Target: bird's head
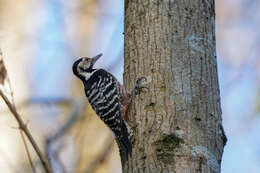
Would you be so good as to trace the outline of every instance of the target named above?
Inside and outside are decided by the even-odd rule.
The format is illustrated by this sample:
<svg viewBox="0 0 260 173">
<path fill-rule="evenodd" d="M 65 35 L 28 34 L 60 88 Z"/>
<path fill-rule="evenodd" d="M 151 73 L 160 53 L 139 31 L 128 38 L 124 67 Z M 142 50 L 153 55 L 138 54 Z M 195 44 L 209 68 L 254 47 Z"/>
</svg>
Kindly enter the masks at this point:
<svg viewBox="0 0 260 173">
<path fill-rule="evenodd" d="M 80 76 L 84 76 L 85 73 L 89 73 L 93 71 L 94 70 L 93 67 L 96 62 L 102 55 L 103 54 L 98 54 L 98 55 L 92 58 L 84 57 L 80 58 L 74 62 L 72 69 L 74 74 L 80 78 L 82 77 Z"/>
</svg>

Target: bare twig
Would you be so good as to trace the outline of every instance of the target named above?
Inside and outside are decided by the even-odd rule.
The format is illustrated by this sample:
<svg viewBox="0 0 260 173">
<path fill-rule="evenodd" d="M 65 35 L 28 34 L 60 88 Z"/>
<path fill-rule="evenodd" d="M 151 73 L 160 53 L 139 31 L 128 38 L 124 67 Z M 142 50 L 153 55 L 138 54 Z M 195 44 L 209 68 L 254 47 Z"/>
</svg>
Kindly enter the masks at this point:
<svg viewBox="0 0 260 173">
<path fill-rule="evenodd" d="M 59 152 L 55 151 L 52 151 L 51 146 L 53 143 L 65 135 L 74 124 L 78 118 L 85 105 L 84 101 L 81 100 L 83 99 L 80 99 L 72 101 L 72 110 L 69 116 L 69 118 L 66 122 L 55 134 L 51 136 L 46 139 L 46 152 L 47 158 L 53 158 L 57 159 L 54 161 L 57 161 L 63 170 L 63 173 L 67 172 L 66 171 L 64 166 L 60 160 L 58 159 L 57 154 Z"/>
<path fill-rule="evenodd" d="M 32 145 L 38 156 L 44 168 L 47 173 L 52 173 L 52 170 L 51 170 L 49 165 L 45 158 L 41 152 L 39 148 L 31 134 L 27 127 L 21 118 L 21 117 L 17 112 L 15 108 L 10 102 L 7 97 L 6 97 L 2 91 L 1 89 L 0 92 L 0 96 L 1 96 L 8 107 L 10 111 L 13 115 L 14 117 L 17 121 L 19 125 L 19 127 L 25 134 Z"/>
<path fill-rule="evenodd" d="M 49 105 L 66 105 L 71 104 L 72 100 L 71 98 L 65 97 L 60 96 L 62 97 L 56 96 L 58 97 L 35 97 L 26 99 L 26 100 L 16 104 L 15 106 L 18 111 L 21 107 L 22 108 L 33 105 L 44 105 L 42 106 Z M 1 109 L 0 112 L 0 114 L 6 113 L 9 110 L 3 109 Z"/>
<path fill-rule="evenodd" d="M 26 152 L 30 165 L 32 169 L 32 172 L 35 173 L 36 173 L 36 170 L 34 165 L 29 151 L 28 146 L 25 139 L 23 132 L 20 130 L 20 134 L 25 147 Z"/>
<path fill-rule="evenodd" d="M 2 57 L 2 52 L 0 48 L 0 96 L 1 96 L 8 107 L 10 111 L 13 115 L 14 117 L 17 121 L 19 125 L 20 130 L 22 130 L 22 133 L 26 133 L 25 134 L 32 145 L 38 156 L 39 157 L 44 168 L 47 173 L 52 173 L 52 171 L 48 163 L 42 154 L 39 148 L 31 134 L 27 127 L 23 121 L 21 117 L 18 113 L 15 107 L 13 96 L 13 92 L 12 92 L 10 83 L 6 68 Z M 24 143 L 25 145 L 26 147 L 26 143 Z"/>
<path fill-rule="evenodd" d="M 64 97 L 60 96 L 62 97 L 56 96 L 58 97 L 41 97 L 29 98 L 25 103 L 24 101 L 24 105 L 37 104 L 71 104 L 72 100 L 73 101 L 72 99 L 67 97 Z"/>
<path fill-rule="evenodd" d="M 54 158 L 57 162 L 59 165 L 61 169 L 61 172 L 63 173 L 67 173 L 65 166 L 62 162 L 62 161 L 59 156 L 59 155 L 63 148 L 63 146 L 59 147 L 56 151 L 53 151 L 56 153 L 53 154 Z"/>
<path fill-rule="evenodd" d="M 77 119 L 85 104 L 84 105 L 82 100 L 75 100 L 72 105 L 72 110 L 69 116 L 69 118 L 66 122 L 57 132 L 58 133 L 56 133 L 47 139 L 50 142 L 54 140 L 56 140 L 62 136 L 70 129 Z"/>
</svg>

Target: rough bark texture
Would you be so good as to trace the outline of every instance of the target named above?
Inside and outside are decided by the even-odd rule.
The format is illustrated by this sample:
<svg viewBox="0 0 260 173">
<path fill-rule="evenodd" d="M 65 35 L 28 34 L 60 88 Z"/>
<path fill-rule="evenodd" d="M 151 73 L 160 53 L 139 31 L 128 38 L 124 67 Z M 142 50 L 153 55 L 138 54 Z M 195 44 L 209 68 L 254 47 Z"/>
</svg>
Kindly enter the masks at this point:
<svg viewBox="0 0 260 173">
<path fill-rule="evenodd" d="M 221 158 L 226 140 L 222 125 L 219 86 L 218 81 L 215 42 L 215 9 L 214 0 L 125 0 L 125 49 L 124 84 L 129 91 L 134 85 L 137 78 L 143 76 L 148 78 L 148 90 L 142 93 L 135 98 L 129 112 L 129 124 L 133 127 L 135 140 L 133 146 L 133 155 L 123 169 L 123 173 L 174 173 L 220 173 Z"/>
</svg>

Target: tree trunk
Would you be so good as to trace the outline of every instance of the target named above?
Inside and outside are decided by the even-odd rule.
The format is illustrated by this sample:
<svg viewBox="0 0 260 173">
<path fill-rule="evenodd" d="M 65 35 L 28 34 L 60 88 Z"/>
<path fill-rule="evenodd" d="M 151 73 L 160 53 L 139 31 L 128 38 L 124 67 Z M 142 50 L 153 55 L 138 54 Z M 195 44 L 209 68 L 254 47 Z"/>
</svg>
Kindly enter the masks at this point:
<svg viewBox="0 0 260 173">
<path fill-rule="evenodd" d="M 218 82 L 215 41 L 215 19 L 214 0 L 125 0 L 125 50 L 124 83 L 128 91 L 134 86 L 136 78 L 144 76 L 148 79 L 147 89 L 134 99 L 128 114 L 129 121 L 129 125 L 133 127 L 134 132 L 133 155 L 126 164 L 123 169 L 123 173 L 174 173 L 191 173 L 196 172 L 215 173 L 219 173 L 223 149 L 226 142 L 226 138 L 222 126 L 219 86 Z"/>
</svg>

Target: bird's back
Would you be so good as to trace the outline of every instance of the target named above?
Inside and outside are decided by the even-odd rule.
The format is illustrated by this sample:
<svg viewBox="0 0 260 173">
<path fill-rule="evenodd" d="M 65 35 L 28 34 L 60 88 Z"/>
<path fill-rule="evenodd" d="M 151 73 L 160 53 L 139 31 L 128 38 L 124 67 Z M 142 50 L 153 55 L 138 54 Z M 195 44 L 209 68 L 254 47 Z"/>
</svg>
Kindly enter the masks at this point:
<svg viewBox="0 0 260 173">
<path fill-rule="evenodd" d="M 129 153 L 130 155 L 132 151 L 131 143 L 129 139 L 129 134 L 125 123 L 122 118 L 122 109 L 121 111 L 122 106 L 120 101 L 121 97 L 119 89 L 119 83 L 112 74 L 109 73 L 102 69 L 99 69 L 94 72 L 88 80 L 84 83 L 85 87 L 85 92 L 89 102 L 96 113 L 106 125 L 110 127 L 116 138 L 120 151 L 124 150 L 126 156 L 127 158 Z"/>
</svg>

